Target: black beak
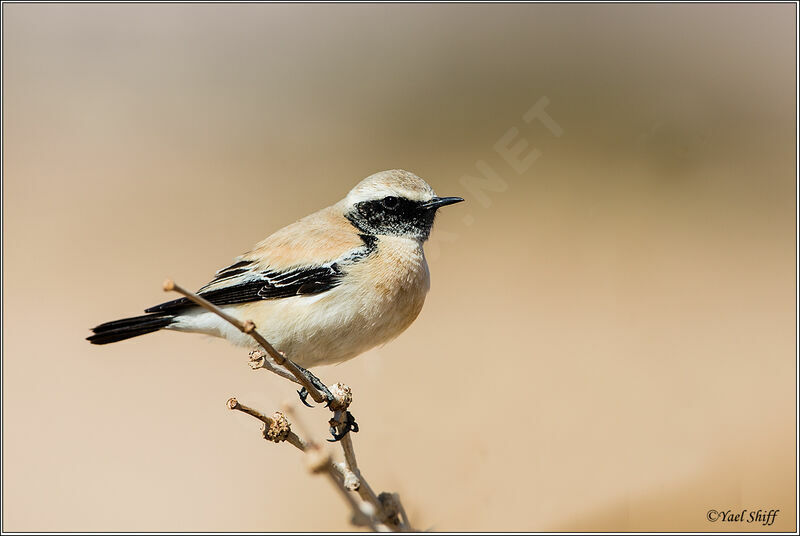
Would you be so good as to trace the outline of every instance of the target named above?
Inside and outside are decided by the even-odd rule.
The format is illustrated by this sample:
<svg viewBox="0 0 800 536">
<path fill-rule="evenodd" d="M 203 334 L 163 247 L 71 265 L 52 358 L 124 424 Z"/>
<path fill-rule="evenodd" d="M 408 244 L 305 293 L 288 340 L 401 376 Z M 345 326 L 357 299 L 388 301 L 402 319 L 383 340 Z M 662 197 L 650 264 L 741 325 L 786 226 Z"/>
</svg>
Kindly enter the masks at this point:
<svg viewBox="0 0 800 536">
<path fill-rule="evenodd" d="M 422 205 L 422 208 L 429 209 L 437 209 L 441 207 L 457 203 L 464 201 L 464 199 L 457 197 L 435 197 Z"/>
</svg>

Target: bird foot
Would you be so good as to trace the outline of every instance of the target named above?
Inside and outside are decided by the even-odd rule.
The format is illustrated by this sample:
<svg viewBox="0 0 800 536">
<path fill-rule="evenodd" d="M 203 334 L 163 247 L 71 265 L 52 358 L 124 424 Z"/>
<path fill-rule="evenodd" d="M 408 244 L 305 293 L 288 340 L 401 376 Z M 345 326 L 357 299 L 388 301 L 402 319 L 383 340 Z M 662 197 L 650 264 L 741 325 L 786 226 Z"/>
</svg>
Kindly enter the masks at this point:
<svg viewBox="0 0 800 536">
<path fill-rule="evenodd" d="M 299 369 L 308 381 L 318 390 L 322 393 L 326 400 L 325 407 L 329 407 L 336 399 L 334 395 L 326 385 L 308 370 L 298 366 Z M 313 407 L 307 400 L 309 393 L 307 389 L 304 387 L 297 391 L 302 403 L 308 407 Z"/>
<path fill-rule="evenodd" d="M 318 390 L 322 393 L 326 400 L 325 406 L 334 411 L 334 419 L 331 419 L 329 430 L 334 438 L 328 442 L 334 442 L 339 441 L 347 435 L 351 431 L 355 433 L 359 431 L 359 427 L 351 413 L 346 409 L 352 401 L 352 393 L 349 387 L 342 384 L 337 384 L 331 387 L 341 396 L 338 399 L 325 384 L 309 371 L 298 365 L 299 369 L 306 379 Z M 306 407 L 313 407 L 307 400 L 310 394 L 306 387 L 303 387 L 297 391 L 301 401 Z M 341 416 L 341 411 L 344 411 L 344 423 L 340 422 Z"/>
<path fill-rule="evenodd" d="M 334 439 L 328 439 L 327 442 L 336 442 L 342 439 L 350 432 L 356 433 L 359 431 L 359 427 L 350 411 L 345 411 L 345 420 L 342 431 L 340 433 L 338 430 L 339 423 L 332 419 L 330 427 L 330 431 Z"/>
<path fill-rule="evenodd" d="M 301 389 L 297 391 L 301 401 L 305 406 L 310 407 L 314 407 L 313 405 L 308 403 L 307 399 L 309 395 L 308 391 L 304 386 Z M 327 387 L 323 386 L 322 390 L 318 388 L 326 398 L 325 407 L 327 407 L 336 399 Z"/>
</svg>

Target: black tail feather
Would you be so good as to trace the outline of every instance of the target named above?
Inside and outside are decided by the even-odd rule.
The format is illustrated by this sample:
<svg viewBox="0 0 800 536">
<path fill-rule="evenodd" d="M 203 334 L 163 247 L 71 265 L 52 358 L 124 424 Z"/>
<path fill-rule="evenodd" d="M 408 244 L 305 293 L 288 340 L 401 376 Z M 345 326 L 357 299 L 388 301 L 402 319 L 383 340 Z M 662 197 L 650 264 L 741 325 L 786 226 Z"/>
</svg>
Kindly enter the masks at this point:
<svg viewBox="0 0 800 536">
<path fill-rule="evenodd" d="M 91 330 L 95 333 L 86 339 L 93 344 L 106 344 L 120 341 L 153 332 L 166 327 L 173 322 L 173 315 L 155 314 L 151 314 L 112 321 L 99 325 Z"/>
</svg>

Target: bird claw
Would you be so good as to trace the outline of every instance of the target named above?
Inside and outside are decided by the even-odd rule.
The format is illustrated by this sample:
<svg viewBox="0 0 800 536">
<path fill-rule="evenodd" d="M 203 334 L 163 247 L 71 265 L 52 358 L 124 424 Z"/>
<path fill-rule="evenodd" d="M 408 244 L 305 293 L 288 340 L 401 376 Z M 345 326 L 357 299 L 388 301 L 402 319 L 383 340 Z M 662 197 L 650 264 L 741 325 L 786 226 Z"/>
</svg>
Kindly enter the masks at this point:
<svg viewBox="0 0 800 536">
<path fill-rule="evenodd" d="M 315 407 L 307 402 L 307 398 L 309 394 L 308 390 L 304 387 L 302 387 L 300 391 L 299 389 L 297 392 L 299 396 L 302 403 L 306 406 L 310 408 L 311 408 Z"/>
<path fill-rule="evenodd" d="M 332 402 L 336 399 L 327 386 L 312 373 L 300 366 L 295 364 L 300 371 L 313 386 L 322 393 L 326 400 L 324 406 L 329 407 Z M 308 390 L 304 386 L 298 393 L 303 404 L 309 407 L 314 407 L 306 401 L 309 394 Z"/>
<path fill-rule="evenodd" d="M 307 399 L 310 393 L 308 391 L 304 386 L 301 389 L 297 391 L 301 401 L 304 405 L 310 408 L 314 407 L 313 405 L 308 403 Z M 320 389 L 322 393 L 326 398 L 325 402 L 324 407 L 328 408 L 335 399 L 334 395 L 323 385 L 324 389 Z"/>
<path fill-rule="evenodd" d="M 329 429 L 334 439 L 328 439 L 327 442 L 337 442 L 344 438 L 349 432 L 357 433 L 359 431 L 359 427 L 354 418 L 352 414 L 348 411 L 346 411 L 346 418 L 343 431 L 339 433 L 336 425 L 331 425 Z"/>
</svg>

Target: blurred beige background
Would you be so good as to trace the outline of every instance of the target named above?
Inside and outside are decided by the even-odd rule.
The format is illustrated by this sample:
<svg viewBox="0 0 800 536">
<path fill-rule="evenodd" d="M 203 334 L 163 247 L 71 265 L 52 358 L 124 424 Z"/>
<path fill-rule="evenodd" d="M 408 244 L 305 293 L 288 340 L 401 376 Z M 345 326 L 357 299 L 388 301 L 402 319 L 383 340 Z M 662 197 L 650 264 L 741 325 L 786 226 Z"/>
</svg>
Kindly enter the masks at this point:
<svg viewBox="0 0 800 536">
<path fill-rule="evenodd" d="M 384 168 L 407 168 L 426 178 L 441 195 L 462 195 L 468 202 L 442 212 L 428 249 L 433 287 L 419 320 L 399 339 L 346 364 L 316 370 L 328 382 L 344 380 L 355 389 L 354 413 L 363 430 L 354 438 L 362 467 L 375 489 L 400 492 L 416 526 L 436 530 L 795 530 L 795 5 L 5 5 L 3 9 L 3 530 L 180 531 L 349 530 L 347 509 L 328 484 L 307 474 L 296 450 L 262 442 L 255 422 L 224 407 L 229 395 L 268 412 L 295 396 L 291 385 L 264 372 L 249 371 L 246 352 L 200 336 L 160 333 L 110 346 L 94 348 L 84 341 L 90 327 L 167 299 L 159 287 L 166 276 L 194 288 L 268 233 L 339 198 L 362 177 Z M 540 156 L 519 174 L 493 147 L 511 129 Z M 710 523 L 707 510 L 780 509 L 775 525 Z M 521 116 L 543 98 L 562 135 Z M 500 177 L 487 187 L 474 187 L 481 160 Z M 324 437 L 326 412 L 318 408 L 301 414 Z"/>
</svg>

